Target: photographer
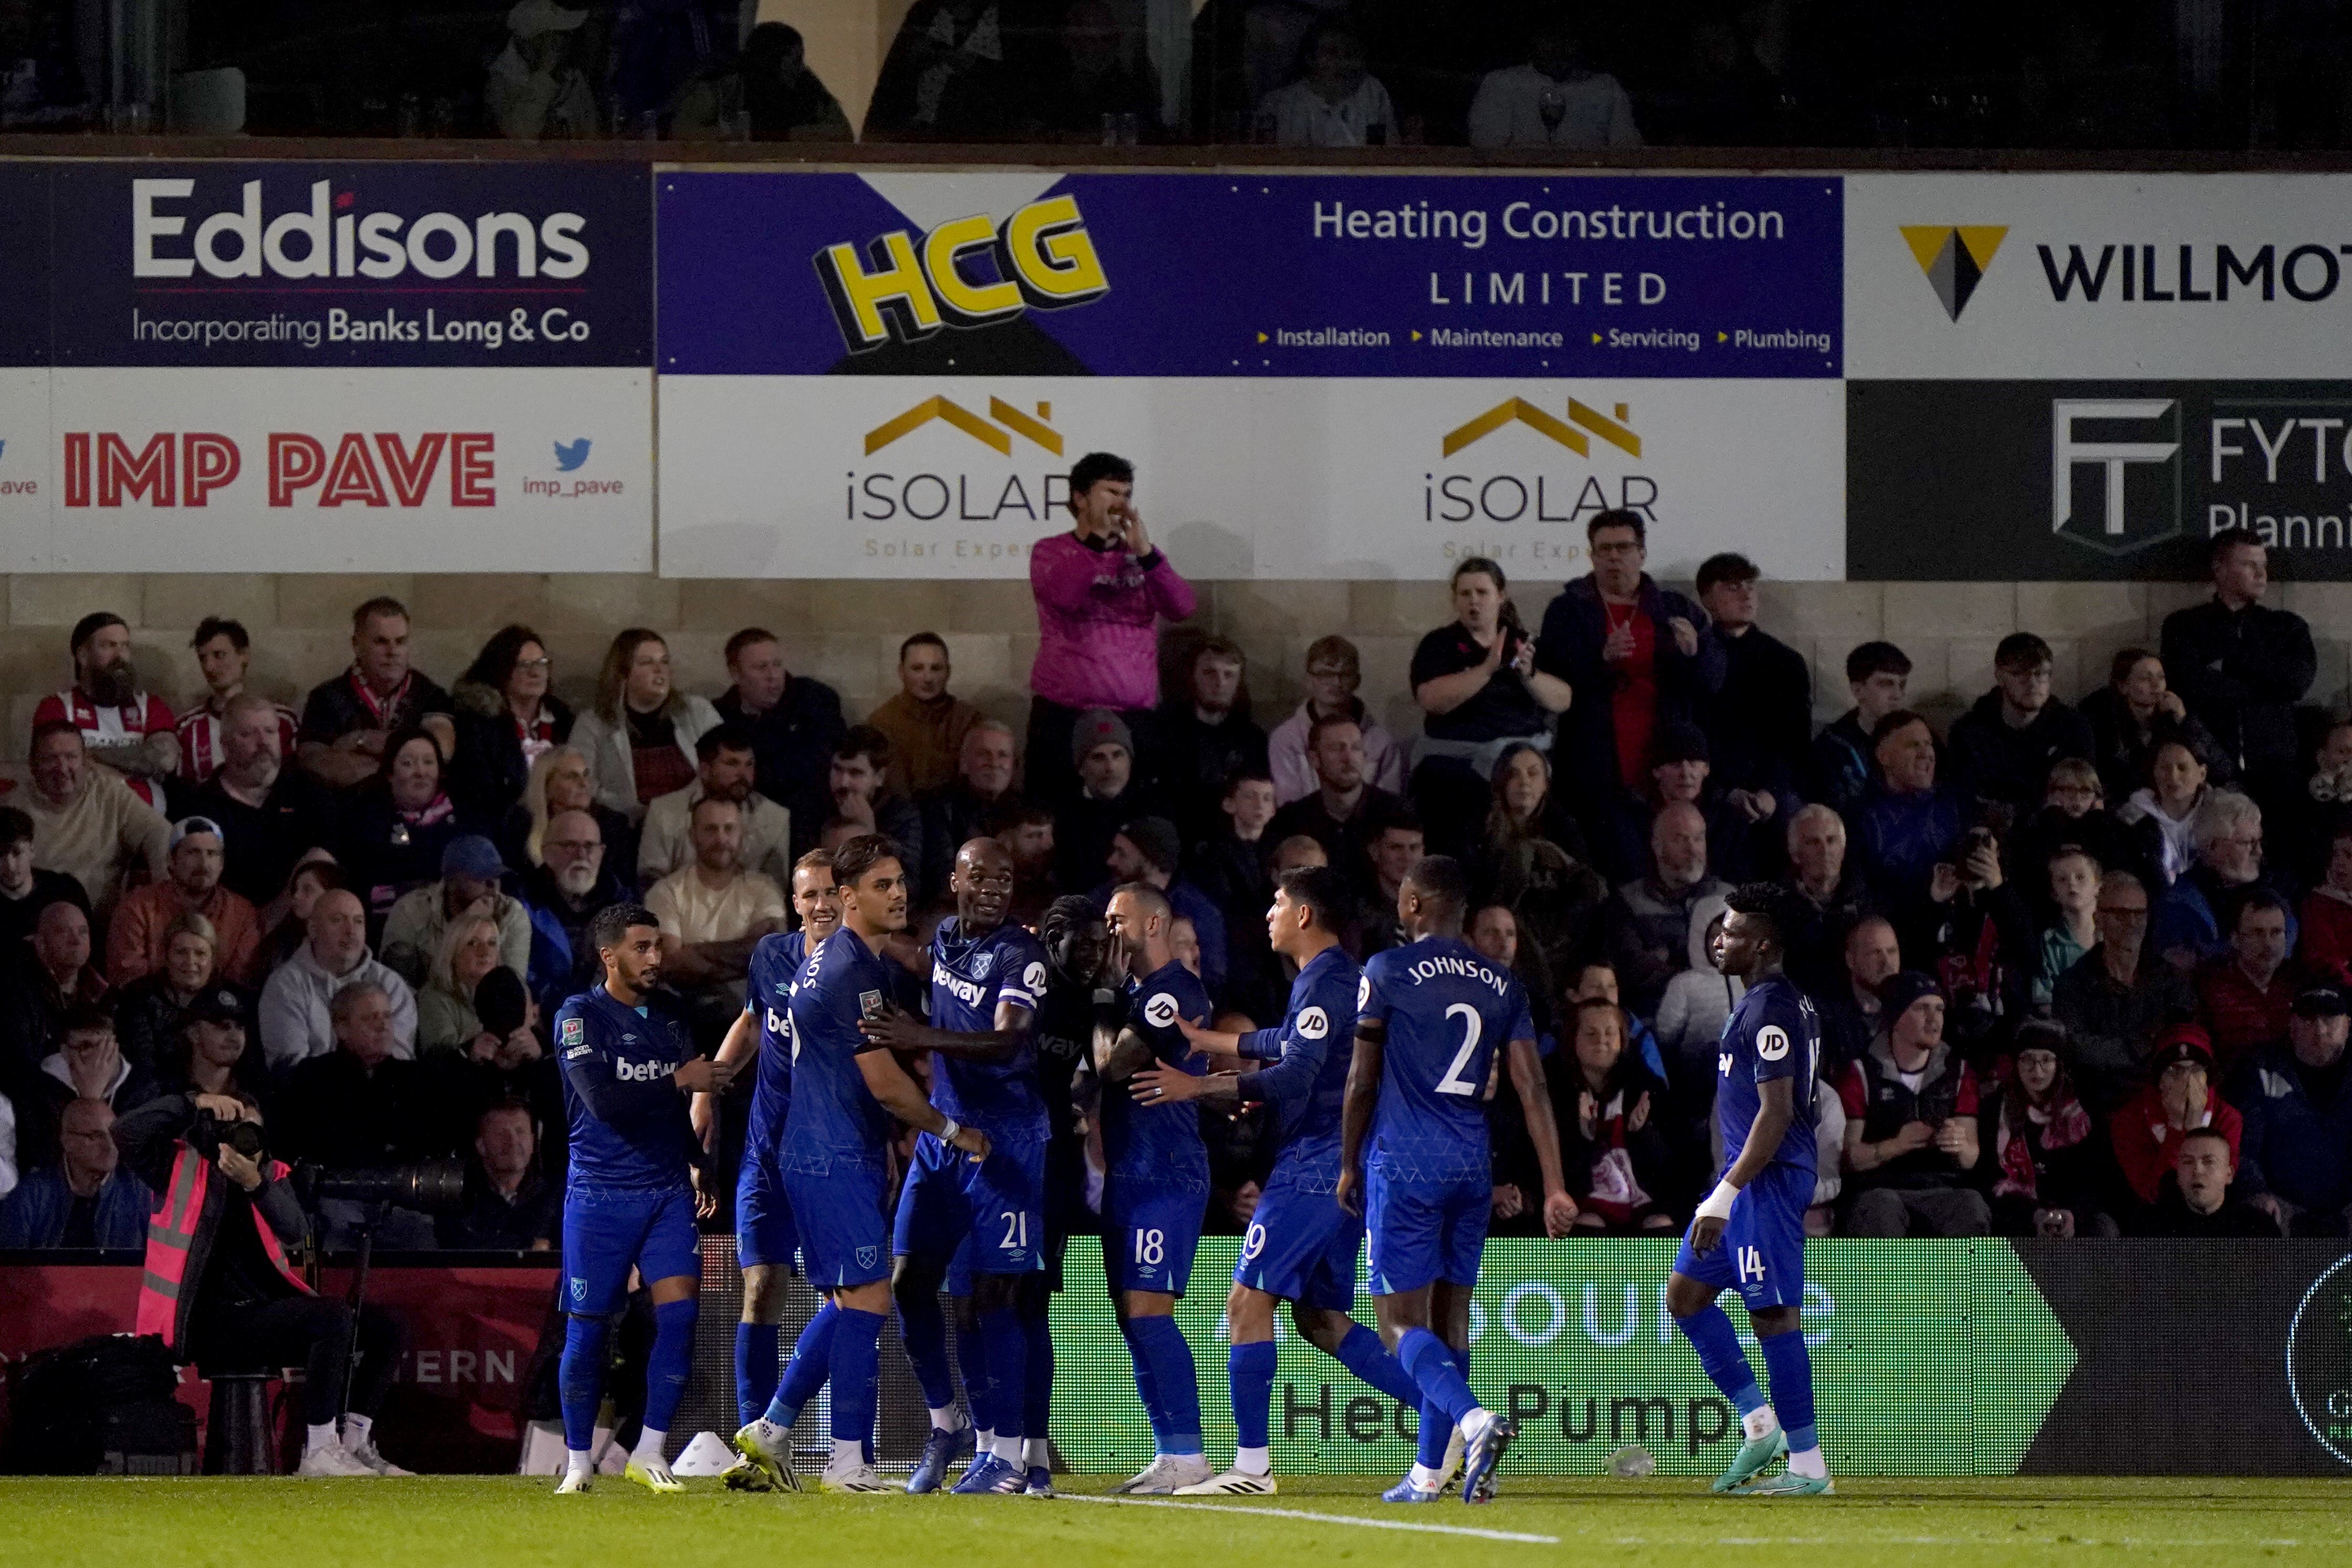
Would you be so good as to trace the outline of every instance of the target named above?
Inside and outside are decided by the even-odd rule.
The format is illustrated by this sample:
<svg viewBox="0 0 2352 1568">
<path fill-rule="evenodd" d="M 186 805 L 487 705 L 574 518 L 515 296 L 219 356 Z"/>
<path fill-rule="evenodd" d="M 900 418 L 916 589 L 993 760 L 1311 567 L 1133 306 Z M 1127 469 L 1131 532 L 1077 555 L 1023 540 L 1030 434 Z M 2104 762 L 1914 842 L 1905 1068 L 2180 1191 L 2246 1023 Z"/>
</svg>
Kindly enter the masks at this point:
<svg viewBox="0 0 2352 1568">
<path fill-rule="evenodd" d="M 286 1247 L 307 1242 L 307 1218 L 287 1179 L 290 1169 L 267 1153 L 258 1108 L 248 1100 L 203 1093 L 161 1097 L 118 1119 L 112 1132 L 123 1163 L 154 1191 L 135 1332 L 159 1335 L 175 1354 L 207 1368 L 303 1365 L 307 1429 L 299 1477 L 406 1475 L 379 1454 L 371 1429 L 399 1364 L 398 1327 L 381 1309 L 362 1308 L 357 1327 L 359 1358 L 349 1412 L 340 1411 L 353 1342 L 352 1314 L 342 1303 L 319 1298 L 289 1264 Z"/>
</svg>

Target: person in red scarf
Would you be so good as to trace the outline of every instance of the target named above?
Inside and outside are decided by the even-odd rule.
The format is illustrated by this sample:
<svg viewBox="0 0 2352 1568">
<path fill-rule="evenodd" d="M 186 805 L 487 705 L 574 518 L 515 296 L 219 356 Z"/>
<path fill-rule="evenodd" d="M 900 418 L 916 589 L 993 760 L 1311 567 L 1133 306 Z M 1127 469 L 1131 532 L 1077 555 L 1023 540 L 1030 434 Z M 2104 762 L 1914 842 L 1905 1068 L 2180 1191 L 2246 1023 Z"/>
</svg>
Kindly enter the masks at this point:
<svg viewBox="0 0 2352 1568">
<path fill-rule="evenodd" d="M 2138 1095 L 2117 1110 L 2109 1127 L 2117 1163 L 2133 1195 L 2145 1206 L 2157 1203 L 2162 1179 L 2176 1163 L 2185 1132 L 2209 1127 L 2228 1140 L 2233 1167 L 2240 1157 L 2242 1117 L 2210 1089 L 2214 1060 L 2210 1036 L 2195 1024 L 2180 1024 L 2164 1031 L 2147 1062 L 2151 1079 Z"/>
<path fill-rule="evenodd" d="M 302 768 L 330 786 L 345 790 L 363 784 L 378 772 L 393 737 L 406 728 L 421 727 L 431 733 L 446 759 L 456 748 L 449 694 L 410 664 L 410 619 L 404 604 L 382 595 L 363 603 L 352 613 L 352 667 L 309 692 L 300 721 L 296 760 Z"/>
<path fill-rule="evenodd" d="M 2063 1237 L 2116 1234 L 2115 1222 L 2098 1209 L 2100 1163 L 2104 1152 L 2063 1059 L 2071 1042 L 2063 1024 L 2032 1019 L 2016 1030 L 2014 1056 L 2002 1067 L 2003 1082 L 1988 1107 L 1979 1143 L 1993 1150 L 1992 1206 L 1996 1233 L 2003 1235 Z"/>
<path fill-rule="evenodd" d="M 1596 999 L 1577 1004 L 1569 1047 L 1548 1064 L 1566 1183 L 1579 1207 L 1574 1228 L 1581 1234 L 1670 1234 L 1678 1227 L 1661 1194 L 1669 1184 L 1671 1158 L 1658 1124 L 1665 1109 L 1666 1086 L 1650 1073 L 1638 1055 L 1627 1053 L 1625 1015 L 1614 1004 Z"/>
</svg>

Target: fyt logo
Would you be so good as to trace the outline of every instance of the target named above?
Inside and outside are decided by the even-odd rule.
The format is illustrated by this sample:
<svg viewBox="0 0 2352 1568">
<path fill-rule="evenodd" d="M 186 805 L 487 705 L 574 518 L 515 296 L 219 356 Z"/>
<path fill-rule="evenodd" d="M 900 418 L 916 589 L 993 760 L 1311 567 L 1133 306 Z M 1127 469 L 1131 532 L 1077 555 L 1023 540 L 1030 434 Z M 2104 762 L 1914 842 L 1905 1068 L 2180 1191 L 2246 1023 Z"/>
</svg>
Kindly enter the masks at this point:
<svg viewBox="0 0 2352 1568">
<path fill-rule="evenodd" d="M 2009 231 L 2006 226 L 1902 226 L 1899 232 L 1950 320 L 1957 323 Z"/>
<path fill-rule="evenodd" d="M 2181 425 L 2178 401 L 2159 398 L 2053 399 L 2051 500 L 2052 532 L 2108 555 L 2131 552 L 2177 534 L 2182 526 Z"/>
</svg>

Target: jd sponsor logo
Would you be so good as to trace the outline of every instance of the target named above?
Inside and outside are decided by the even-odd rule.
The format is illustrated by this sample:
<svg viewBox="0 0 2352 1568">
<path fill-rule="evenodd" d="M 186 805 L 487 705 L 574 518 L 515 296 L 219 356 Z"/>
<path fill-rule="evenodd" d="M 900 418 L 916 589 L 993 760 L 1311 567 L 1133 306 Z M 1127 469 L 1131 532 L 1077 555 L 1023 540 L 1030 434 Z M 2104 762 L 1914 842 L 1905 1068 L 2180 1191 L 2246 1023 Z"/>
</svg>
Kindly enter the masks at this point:
<svg viewBox="0 0 2352 1568">
<path fill-rule="evenodd" d="M 1496 466 L 1433 469 L 1423 474 L 1423 521 L 1441 523 L 1577 523 L 1596 512 L 1619 507 L 1649 512 L 1659 497 L 1654 479 L 1639 473 L 1595 474 L 1590 466 L 1598 447 L 1637 459 L 1643 456 L 1643 438 L 1633 428 L 1630 405 L 1615 402 L 1607 414 L 1571 396 L 1566 402 L 1565 418 L 1521 397 L 1505 399 L 1443 434 L 1440 455 L 1446 459 L 1494 439 L 1479 455 L 1497 458 Z M 1563 451 L 1582 461 L 1570 466 L 1559 458 Z"/>
<path fill-rule="evenodd" d="M 889 469 L 852 467 L 845 472 L 844 519 L 854 525 L 1019 525 L 1015 539 L 866 537 L 866 555 L 986 560 L 1023 553 L 1033 526 L 1050 520 L 1067 501 L 1067 475 L 1058 460 L 1067 448 L 1064 434 L 1054 426 L 1054 404 L 1037 400 L 1025 410 L 996 395 L 988 397 L 985 416 L 952 398 L 938 395 L 924 399 L 863 433 L 864 457 L 898 447 Z"/>
<path fill-rule="evenodd" d="M 949 327 L 973 330 L 1013 321 L 1031 310 L 1057 310 L 1088 303 L 1108 294 L 1110 287 L 1075 198 L 1066 195 L 1026 204 L 997 226 L 985 213 L 952 219 L 928 231 L 919 241 L 903 229 L 871 238 L 863 256 L 847 242 L 827 246 L 812 258 L 845 342 L 852 353 L 868 353 L 890 342 L 920 342 Z"/>
<path fill-rule="evenodd" d="M 2058 398 L 2052 403 L 2051 531 L 2074 544 L 2108 555 L 2129 553 L 2179 534 L 2182 525 L 2181 419 L 2179 401 L 2167 398 Z"/>
<path fill-rule="evenodd" d="M 1901 226 L 1900 235 L 1951 321 L 1958 321 L 2008 233 L 2006 226 L 1964 225 Z"/>
</svg>

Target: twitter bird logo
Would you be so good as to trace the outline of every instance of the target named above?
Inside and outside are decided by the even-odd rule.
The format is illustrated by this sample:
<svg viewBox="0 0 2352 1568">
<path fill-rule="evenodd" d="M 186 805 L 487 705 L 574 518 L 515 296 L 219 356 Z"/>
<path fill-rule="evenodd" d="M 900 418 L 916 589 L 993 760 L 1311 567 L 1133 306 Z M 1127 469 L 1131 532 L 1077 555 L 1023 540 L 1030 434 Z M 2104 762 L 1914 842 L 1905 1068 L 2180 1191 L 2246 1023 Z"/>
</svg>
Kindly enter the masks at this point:
<svg viewBox="0 0 2352 1568">
<path fill-rule="evenodd" d="M 590 438 L 583 437 L 570 443 L 554 443 L 553 449 L 559 472 L 571 472 L 583 467 L 588 458 L 592 444 Z"/>
</svg>

